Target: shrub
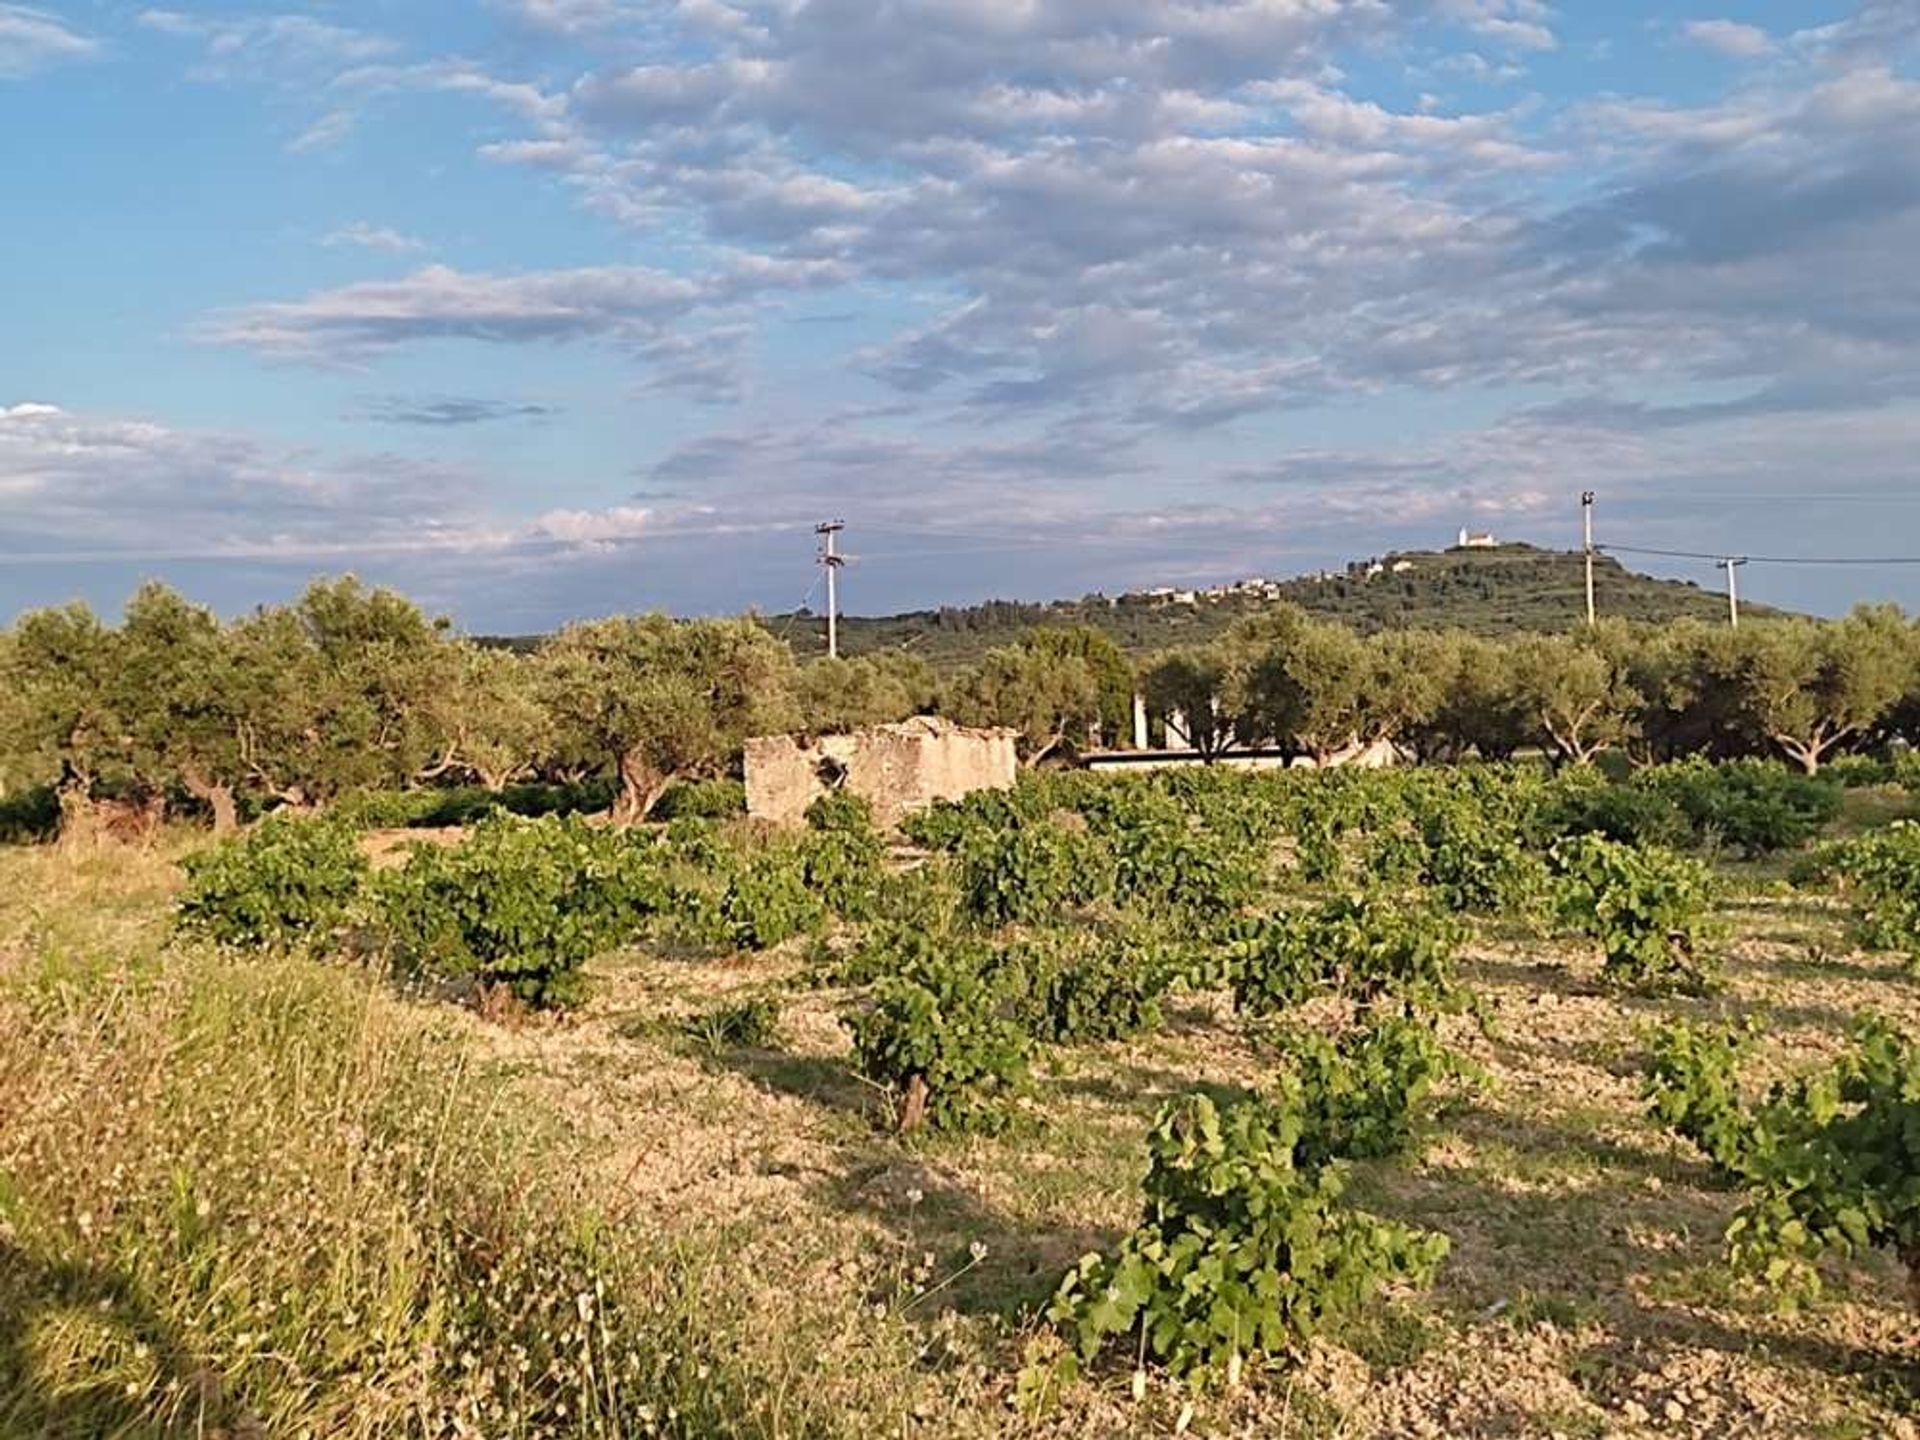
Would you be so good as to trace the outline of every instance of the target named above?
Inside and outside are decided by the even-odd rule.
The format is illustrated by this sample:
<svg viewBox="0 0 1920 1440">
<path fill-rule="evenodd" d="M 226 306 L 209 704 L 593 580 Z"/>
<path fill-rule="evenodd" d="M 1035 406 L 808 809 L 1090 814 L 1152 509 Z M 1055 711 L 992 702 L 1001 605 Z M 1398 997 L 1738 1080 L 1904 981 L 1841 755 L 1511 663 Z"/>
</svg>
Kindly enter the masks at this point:
<svg viewBox="0 0 1920 1440">
<path fill-rule="evenodd" d="M 1118 1039 L 1159 1027 L 1162 1022 L 1160 1000 L 1176 973 L 1163 948 L 1128 935 L 1102 936 L 1075 930 L 1028 937 L 998 950 L 988 965 L 988 978 L 1023 1029 L 1035 1040 L 1054 1043 L 1081 1043 Z"/>
<path fill-rule="evenodd" d="M 1437 781 L 1417 802 L 1417 820 L 1425 850 L 1420 882 L 1440 905 L 1453 912 L 1481 914 L 1532 913 L 1546 888 L 1545 864 L 1533 846 L 1539 801 L 1535 784 L 1505 771 L 1469 772 L 1465 780 L 1446 784 Z"/>
<path fill-rule="evenodd" d="M 1085 838 L 1048 823 L 1027 823 L 1008 828 L 971 830 L 962 840 L 958 854 L 960 892 L 964 908 L 977 922 L 994 927 L 1010 923 L 1043 923 L 1056 919 L 1070 906 L 1095 898 L 1101 891 L 1096 856 Z"/>
<path fill-rule="evenodd" d="M 1170 807 L 1102 833 L 1115 865 L 1115 898 L 1122 904 L 1142 906 L 1157 913 L 1168 910 L 1230 913 L 1251 900 L 1260 882 L 1253 850 L 1194 824 Z"/>
<path fill-rule="evenodd" d="M 1854 907 L 1855 934 L 1862 945 L 1903 954 L 1911 967 L 1920 967 L 1920 823 L 1897 821 L 1888 826 L 1826 850 L 1823 855 L 1832 873 L 1838 875 Z"/>
<path fill-rule="evenodd" d="M 1311 1169 L 1336 1159 L 1369 1159 L 1406 1154 L 1431 1114 L 1433 1087 L 1448 1078 L 1468 1073 L 1467 1062 L 1441 1042 L 1430 1019 L 1383 1017 L 1347 1030 L 1336 1039 L 1312 1030 L 1293 1031 L 1279 1040 L 1280 1052 L 1299 1082 L 1303 1108 L 1303 1130 L 1296 1149 L 1296 1162 Z"/>
<path fill-rule="evenodd" d="M 1672 846 L 1689 842 L 1692 836 L 1687 818 L 1672 795 L 1642 784 L 1617 784 L 1603 780 L 1589 771 L 1582 771 L 1583 782 L 1563 784 L 1545 819 L 1551 833 L 1560 837 L 1593 834 L 1615 842 L 1632 845 L 1653 844 Z"/>
<path fill-rule="evenodd" d="M 810 886 L 807 857 L 800 850 L 781 845 L 750 856 L 732 869 L 719 902 L 719 914 L 730 942 L 745 950 L 765 950 L 818 926 L 826 914 L 822 896 Z"/>
<path fill-rule="evenodd" d="M 177 907 L 178 922 L 185 931 L 225 944 L 283 950 L 324 935 L 345 923 L 371 872 L 352 829 L 335 819 L 275 813 L 245 833 L 186 857 L 182 863 L 188 881 Z"/>
<path fill-rule="evenodd" d="M 1238 1009 L 1256 1014 L 1272 1013 L 1329 990 L 1369 1007 L 1391 996 L 1409 1008 L 1420 1003 L 1445 1003 L 1456 997 L 1452 961 L 1459 937 L 1455 922 L 1413 903 L 1375 893 L 1366 892 L 1334 898 L 1314 907 L 1251 923 L 1242 930 L 1228 957 L 1229 980 Z"/>
<path fill-rule="evenodd" d="M 11 794 L 0 795 L 0 844 L 35 843 L 52 840 L 59 833 L 61 814 L 58 794 L 52 786 L 30 786 Z"/>
<path fill-rule="evenodd" d="M 806 883 L 831 910 L 849 919 L 866 919 L 875 911 L 884 874 L 885 844 L 873 823 L 871 808 L 863 798 L 839 789 L 817 799 L 807 812 L 808 832 L 802 843 Z"/>
<path fill-rule="evenodd" d="M 1739 1081 L 1739 1067 L 1751 1049 L 1752 1028 L 1698 1026 L 1679 1020 L 1659 1029 L 1651 1038 L 1648 1068 L 1642 1092 L 1654 1117 L 1699 1148 L 1722 1174 L 1740 1176 L 1752 1173 L 1764 1148 L 1764 1132 L 1750 1106 L 1743 1102 Z"/>
<path fill-rule="evenodd" d="M 1759 1122 L 1765 1137 L 1765 1153 L 1748 1178 L 1756 1191 L 1728 1229 L 1730 1249 L 1737 1262 L 1759 1270 L 1788 1295 L 1819 1287 L 1813 1262 L 1825 1253 L 1852 1255 L 1876 1247 L 1892 1250 L 1907 1268 L 1910 1299 L 1920 1305 L 1920 1191 L 1913 1179 L 1920 1171 L 1920 1047 L 1886 1023 L 1870 1019 L 1855 1032 L 1855 1048 L 1831 1067 L 1774 1088 Z"/>
<path fill-rule="evenodd" d="M 696 1044 L 712 1055 L 738 1048 L 770 1048 L 777 1040 L 781 1007 L 772 997 L 762 996 L 718 1006 L 686 1021 L 685 1032 Z"/>
<path fill-rule="evenodd" d="M 1028 780 L 1023 780 L 1023 786 L 1013 791 L 979 790 L 958 801 L 939 801 L 902 819 L 901 832 L 913 843 L 929 850 L 954 852 L 972 835 L 1015 827 L 1046 812 L 1037 805 Z"/>
<path fill-rule="evenodd" d="M 1907 749 L 1896 755 L 1892 761 L 1893 780 L 1910 793 L 1920 793 L 1920 749 Z"/>
<path fill-rule="evenodd" d="M 645 839 L 589 826 L 575 817 L 534 820 L 498 816 L 482 822 L 459 847 L 416 845 L 402 869 L 380 877 L 377 888 L 380 933 L 392 962 L 401 973 L 440 977 L 471 976 L 488 985 L 504 985 L 521 1000 L 540 1007 L 577 1003 L 585 991 L 581 967 L 597 954 L 628 941 L 668 903 L 669 891 L 654 847 Z"/>
<path fill-rule="evenodd" d="M 745 788 L 741 782 L 727 777 L 675 782 L 658 798 L 648 817 L 658 821 L 727 819 L 745 814 L 747 808 Z"/>
<path fill-rule="evenodd" d="M 1709 986 L 1712 964 L 1702 952 L 1710 894 L 1708 869 L 1702 862 L 1653 847 L 1630 847 L 1592 835 L 1562 841 L 1554 847 L 1552 860 L 1558 873 L 1556 903 L 1563 924 L 1599 941 L 1604 953 L 1603 976 L 1610 984 L 1644 993 L 1700 992 Z"/>
<path fill-rule="evenodd" d="M 853 1032 L 856 1068 L 862 1075 L 887 1087 L 894 1099 L 896 1123 L 903 1132 L 925 1124 L 940 1130 L 997 1130 L 1007 1118 L 1003 1102 L 1024 1076 L 1028 1041 L 1018 1024 L 1000 1013 L 999 998 L 970 956 L 925 951 L 914 954 L 906 966 L 876 982 L 869 1005 L 842 1018 Z"/>
<path fill-rule="evenodd" d="M 1447 1250 L 1446 1237 L 1407 1229 L 1339 1204 L 1344 1184 L 1337 1167 L 1312 1170 L 1297 1166 L 1294 1150 L 1303 1122 L 1297 1105 L 1288 1100 L 1244 1102 L 1221 1112 L 1205 1094 L 1177 1099 L 1162 1109 L 1150 1134 L 1143 1220 L 1112 1255 L 1088 1255 L 1064 1278 L 1046 1314 L 1075 1345 L 1063 1368 L 1070 1376 L 1117 1340 L 1126 1354 L 1152 1357 L 1178 1378 L 1238 1380 L 1243 1362 L 1295 1349 L 1327 1320 L 1361 1307 L 1388 1280 L 1426 1281 Z"/>
<path fill-rule="evenodd" d="M 1898 772 L 1893 762 L 1878 756 L 1865 754 L 1851 754 L 1836 757 L 1822 767 L 1822 773 L 1846 789 L 1868 788 L 1895 782 Z"/>
<path fill-rule="evenodd" d="M 1673 800 L 1698 840 L 1717 839 L 1753 857 L 1803 845 L 1839 812 L 1843 787 L 1831 778 L 1807 776 L 1772 761 L 1745 759 L 1716 764 L 1698 757 L 1644 773 L 1635 783 Z"/>
<path fill-rule="evenodd" d="M 804 819 L 809 828 L 818 832 L 851 832 L 864 835 L 874 832 L 875 826 L 871 804 L 863 797 L 842 787 L 828 791 L 814 800 L 807 808 Z"/>
</svg>

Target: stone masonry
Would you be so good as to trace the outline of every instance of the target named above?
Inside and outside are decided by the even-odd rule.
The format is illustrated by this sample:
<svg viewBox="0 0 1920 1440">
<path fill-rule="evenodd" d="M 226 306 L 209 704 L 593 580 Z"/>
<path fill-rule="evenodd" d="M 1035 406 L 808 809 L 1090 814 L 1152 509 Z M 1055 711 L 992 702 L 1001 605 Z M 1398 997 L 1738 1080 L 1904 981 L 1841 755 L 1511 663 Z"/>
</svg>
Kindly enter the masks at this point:
<svg viewBox="0 0 1920 1440">
<path fill-rule="evenodd" d="M 748 811 L 752 817 L 782 823 L 798 823 L 813 800 L 833 788 L 844 788 L 868 800 L 881 827 L 896 825 L 902 816 L 941 799 L 957 799 L 978 789 L 1011 789 L 1018 771 L 1013 731 L 965 728 L 943 718 L 922 716 L 896 723 L 808 740 L 786 735 L 749 738 L 745 744 L 744 766 Z"/>
</svg>

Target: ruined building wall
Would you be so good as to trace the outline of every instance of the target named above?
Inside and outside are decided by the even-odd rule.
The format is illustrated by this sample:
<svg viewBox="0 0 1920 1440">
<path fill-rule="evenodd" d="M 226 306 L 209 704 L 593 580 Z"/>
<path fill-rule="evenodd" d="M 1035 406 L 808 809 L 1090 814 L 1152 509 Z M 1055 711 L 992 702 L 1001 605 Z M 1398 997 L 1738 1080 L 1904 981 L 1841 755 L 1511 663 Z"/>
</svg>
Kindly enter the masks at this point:
<svg viewBox="0 0 1920 1440">
<path fill-rule="evenodd" d="M 745 778 L 749 815 L 781 823 L 798 823 L 813 800 L 838 784 L 869 801 L 879 824 L 890 827 L 906 814 L 940 799 L 957 799 L 978 789 L 1011 789 L 1018 770 L 1012 731 L 969 729 L 935 717 L 919 718 L 804 742 L 791 736 L 756 737 L 745 742 Z"/>
</svg>

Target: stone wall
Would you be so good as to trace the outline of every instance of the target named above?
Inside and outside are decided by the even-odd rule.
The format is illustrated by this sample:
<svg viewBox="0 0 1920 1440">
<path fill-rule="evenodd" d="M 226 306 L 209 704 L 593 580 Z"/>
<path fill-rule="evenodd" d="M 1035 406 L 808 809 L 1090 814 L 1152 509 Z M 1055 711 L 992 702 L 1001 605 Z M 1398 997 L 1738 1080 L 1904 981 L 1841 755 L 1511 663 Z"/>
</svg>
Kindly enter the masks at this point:
<svg viewBox="0 0 1920 1440">
<path fill-rule="evenodd" d="M 746 743 L 744 772 L 749 815 L 783 824 L 800 822 L 812 801 L 831 788 L 844 788 L 866 799 L 883 828 L 939 799 L 957 799 L 978 789 L 1011 789 L 1018 771 L 1013 731 L 964 728 L 938 717 L 916 717 L 906 721 L 805 741 L 786 735 L 750 738 Z"/>
</svg>

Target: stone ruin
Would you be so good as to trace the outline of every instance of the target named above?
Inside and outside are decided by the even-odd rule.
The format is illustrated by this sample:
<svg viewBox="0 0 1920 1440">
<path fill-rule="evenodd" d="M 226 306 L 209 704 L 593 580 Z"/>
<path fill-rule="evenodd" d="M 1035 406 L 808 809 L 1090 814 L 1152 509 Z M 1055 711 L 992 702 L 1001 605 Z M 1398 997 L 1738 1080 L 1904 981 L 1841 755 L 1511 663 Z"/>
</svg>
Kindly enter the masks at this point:
<svg viewBox="0 0 1920 1440">
<path fill-rule="evenodd" d="M 789 735 L 749 738 L 744 747 L 744 774 L 749 816 L 779 823 L 798 823 L 815 798 L 840 787 L 867 800 L 880 827 L 892 827 L 905 815 L 943 799 L 957 799 L 979 789 L 1010 789 L 1018 773 L 1014 731 L 964 727 L 940 717 L 920 716 L 900 722 L 807 740 Z"/>
</svg>

